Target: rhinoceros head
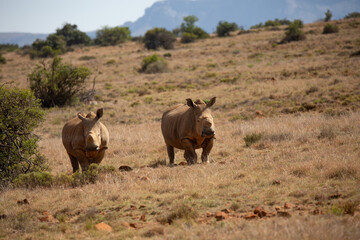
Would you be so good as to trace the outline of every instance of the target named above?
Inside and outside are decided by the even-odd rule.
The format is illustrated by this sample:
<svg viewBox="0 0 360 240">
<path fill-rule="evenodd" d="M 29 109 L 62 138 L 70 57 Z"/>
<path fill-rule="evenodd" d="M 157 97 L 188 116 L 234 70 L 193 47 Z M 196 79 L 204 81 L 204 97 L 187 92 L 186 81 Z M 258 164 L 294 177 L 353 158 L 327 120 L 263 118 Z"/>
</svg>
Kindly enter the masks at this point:
<svg viewBox="0 0 360 240">
<path fill-rule="evenodd" d="M 211 114 L 211 110 L 210 107 L 215 103 L 216 99 L 216 97 L 214 97 L 207 103 L 199 99 L 194 102 L 190 99 L 185 99 L 187 100 L 187 104 L 193 112 L 194 113 L 195 132 L 203 137 L 215 136 L 215 128 L 213 118 Z"/>
<path fill-rule="evenodd" d="M 103 116 L 103 110 L 102 108 L 97 110 L 96 114 L 92 112 L 89 113 L 85 116 L 80 113 L 78 113 L 78 118 L 81 119 L 84 131 L 85 145 L 85 150 L 88 156 L 91 152 L 94 152 L 99 151 L 101 146 L 101 127 L 99 119 Z"/>
</svg>

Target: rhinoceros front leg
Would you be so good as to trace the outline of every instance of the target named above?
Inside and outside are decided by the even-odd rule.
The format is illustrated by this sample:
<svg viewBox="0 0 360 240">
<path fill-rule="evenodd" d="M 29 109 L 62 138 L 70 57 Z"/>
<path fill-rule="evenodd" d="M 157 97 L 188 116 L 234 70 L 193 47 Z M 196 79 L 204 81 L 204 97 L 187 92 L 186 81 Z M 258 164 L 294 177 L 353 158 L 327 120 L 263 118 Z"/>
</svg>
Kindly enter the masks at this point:
<svg viewBox="0 0 360 240">
<path fill-rule="evenodd" d="M 202 153 L 201 158 L 203 163 L 207 163 L 209 162 L 209 158 L 208 157 L 210 153 L 212 148 L 213 148 L 214 140 L 214 138 L 207 138 L 209 139 L 205 139 L 202 145 L 203 150 Z"/>
<path fill-rule="evenodd" d="M 79 164 L 80 164 L 82 171 L 82 172 L 87 171 L 89 164 L 89 162 L 86 156 L 84 151 L 78 149 L 77 151 L 76 149 L 76 159 L 77 159 Z"/>
<path fill-rule="evenodd" d="M 175 156 L 174 151 L 174 147 L 170 146 L 171 145 L 166 144 L 168 156 L 170 161 L 170 165 L 173 165 L 174 163 L 174 158 Z"/>
<path fill-rule="evenodd" d="M 79 170 L 79 164 L 77 158 L 73 156 L 68 153 L 71 163 L 73 169 L 73 173 L 74 173 Z"/>
<path fill-rule="evenodd" d="M 183 139 L 182 142 L 183 147 L 185 150 L 184 154 L 184 158 L 185 158 L 188 164 L 193 164 L 197 163 L 197 154 L 196 154 L 194 145 L 192 141 L 188 139 Z"/>
</svg>

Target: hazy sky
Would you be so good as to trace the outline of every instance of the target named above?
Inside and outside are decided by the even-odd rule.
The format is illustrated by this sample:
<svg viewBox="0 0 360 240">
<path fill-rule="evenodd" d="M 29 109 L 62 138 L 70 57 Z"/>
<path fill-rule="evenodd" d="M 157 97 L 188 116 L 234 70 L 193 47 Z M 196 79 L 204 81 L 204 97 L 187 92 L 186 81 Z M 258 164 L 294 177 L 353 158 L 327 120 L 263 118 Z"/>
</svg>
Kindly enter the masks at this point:
<svg viewBox="0 0 360 240">
<path fill-rule="evenodd" d="M 151 6 L 155 2 L 160 0 L 0 0 L 0 32 L 18 32 L 41 33 L 51 33 L 55 32 L 57 28 L 61 28 L 64 23 L 76 24 L 81 31 L 94 31 L 106 26 L 114 27 L 122 24 L 127 21 L 134 21 L 143 15 L 146 8 Z"/>
</svg>

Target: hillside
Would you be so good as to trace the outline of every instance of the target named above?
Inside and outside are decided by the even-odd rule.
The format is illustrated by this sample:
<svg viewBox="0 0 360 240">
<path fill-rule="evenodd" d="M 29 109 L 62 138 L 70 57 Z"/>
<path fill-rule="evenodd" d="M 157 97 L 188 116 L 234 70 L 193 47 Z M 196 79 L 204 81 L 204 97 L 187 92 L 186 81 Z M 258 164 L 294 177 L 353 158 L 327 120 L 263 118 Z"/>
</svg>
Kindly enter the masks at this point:
<svg viewBox="0 0 360 240">
<path fill-rule="evenodd" d="M 339 33 L 322 35 L 324 23 L 305 24 L 304 30 L 306 37 L 305 41 L 277 44 L 284 37 L 284 28 L 273 31 L 266 29 L 224 38 L 214 37 L 185 45 L 177 42 L 174 50 L 147 51 L 142 44 L 131 42 L 115 47 L 81 47 L 62 56 L 64 62 L 89 67 L 93 74 L 87 87 L 92 88 L 92 80 L 96 77 L 96 100 L 91 105 L 80 103 L 75 106 L 47 110 L 46 121 L 35 131 L 40 137 L 40 151 L 47 158 L 52 175 L 71 175 L 71 165 L 61 140 L 61 131 L 64 123 L 80 112 L 96 111 L 100 107 L 104 108 L 103 122 L 110 130 L 110 144 L 101 166 L 112 166 L 117 170 L 102 172 L 95 183 L 74 187 L 56 183 L 48 188 L 6 188 L 0 190 L 0 239 L 123 239 L 127 238 L 188 239 L 360 239 L 360 161 L 360 83 L 359 54 L 360 46 L 360 19 L 332 21 L 340 28 Z M 175 160 L 178 166 L 170 167 L 160 129 L 161 114 L 176 103 L 186 103 L 185 98 L 208 99 L 214 96 L 218 98 L 212 110 L 216 128 L 216 139 L 209 164 L 183 165 L 183 151 L 176 151 Z M 7 59 L 6 65 L 0 65 L 0 84 L 12 81 L 13 86 L 28 88 L 27 76 L 41 60 L 32 60 L 13 51 L 2 55 Z M 172 57 L 165 57 L 171 72 L 159 74 L 143 74 L 138 72 L 143 58 L 155 53 Z M 96 230 L 95 225 L 102 222 L 112 226 L 111 232 Z M 256 135 L 262 136 L 250 146 L 244 141 Z M 116 169 L 123 165 L 130 166 L 134 171 L 121 172 Z M 30 203 L 24 205 L 24 198 Z"/>
</svg>

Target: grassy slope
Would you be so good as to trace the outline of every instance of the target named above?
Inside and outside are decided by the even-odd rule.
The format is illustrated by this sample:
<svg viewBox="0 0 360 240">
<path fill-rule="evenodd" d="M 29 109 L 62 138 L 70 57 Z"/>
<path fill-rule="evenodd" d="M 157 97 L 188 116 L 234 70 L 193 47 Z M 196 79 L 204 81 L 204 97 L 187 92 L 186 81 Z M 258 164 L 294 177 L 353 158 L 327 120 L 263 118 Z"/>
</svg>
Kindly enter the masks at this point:
<svg viewBox="0 0 360 240">
<path fill-rule="evenodd" d="M 360 200 L 359 182 L 360 176 L 360 124 L 360 81 L 359 57 L 349 57 L 360 49 L 359 20 L 336 21 L 340 29 L 338 34 L 321 35 L 323 23 L 305 25 L 306 40 L 282 45 L 273 44 L 283 37 L 284 31 L 263 31 L 224 38 L 213 38 L 186 45 L 179 44 L 171 51 L 159 50 L 157 54 L 171 53 L 172 57 L 167 59 L 171 73 L 145 75 L 137 72 L 143 58 L 153 53 L 136 43 L 127 43 L 120 47 L 94 47 L 78 49 L 63 56 L 64 62 L 88 66 L 96 77 L 97 105 L 84 105 L 48 110 L 46 122 L 36 131 L 41 137 L 41 151 L 47 158 L 53 174 L 71 173 L 70 163 L 62 145 L 60 133 L 65 121 L 75 116 L 78 111 L 86 112 L 101 107 L 105 108 L 103 122 L 110 128 L 111 144 L 102 165 L 128 165 L 135 169 L 131 173 L 102 174 L 96 183 L 77 188 L 61 187 L 26 189 L 3 189 L 0 195 L 0 213 L 8 217 L 0 220 L 0 238 L 104 238 L 149 237 L 173 239 L 244 238 L 277 239 L 356 239 L 360 237 L 360 217 L 357 204 Z M 160 131 L 160 118 L 163 111 L 173 104 L 185 102 L 185 98 L 207 98 L 218 96 L 213 111 L 217 132 L 217 140 L 211 155 L 212 163 L 205 165 L 149 168 L 143 167 L 167 157 Z M 9 62 L 1 67 L 1 82 L 14 81 L 17 86 L 27 88 L 26 76 L 38 62 L 13 53 L 3 54 Z M 243 218 L 258 206 L 262 206 L 270 217 L 249 220 Z M 262 139 L 249 147 L 245 146 L 244 137 L 254 133 L 262 133 Z M 113 227 L 112 234 L 94 230 L 94 223 L 105 222 Z M 55 224 L 38 221 L 45 210 L 61 221 Z M 223 221 L 215 221 L 214 212 L 229 208 L 228 218 Z M 276 205 L 292 216 L 288 218 L 276 216 Z M 163 224 L 175 215 L 183 216 L 170 224 Z M 29 199 L 30 205 L 18 205 L 17 200 Z M 176 163 L 184 161 L 180 150 L 176 155 Z M 286 202 L 297 206 L 289 209 L 283 209 Z M 135 224 L 136 228 L 129 227 L 123 222 Z M 341 213 L 355 210 L 354 215 Z M 88 60 L 80 60 L 85 56 L 93 56 Z M 147 221 L 139 220 L 144 213 Z"/>
</svg>

